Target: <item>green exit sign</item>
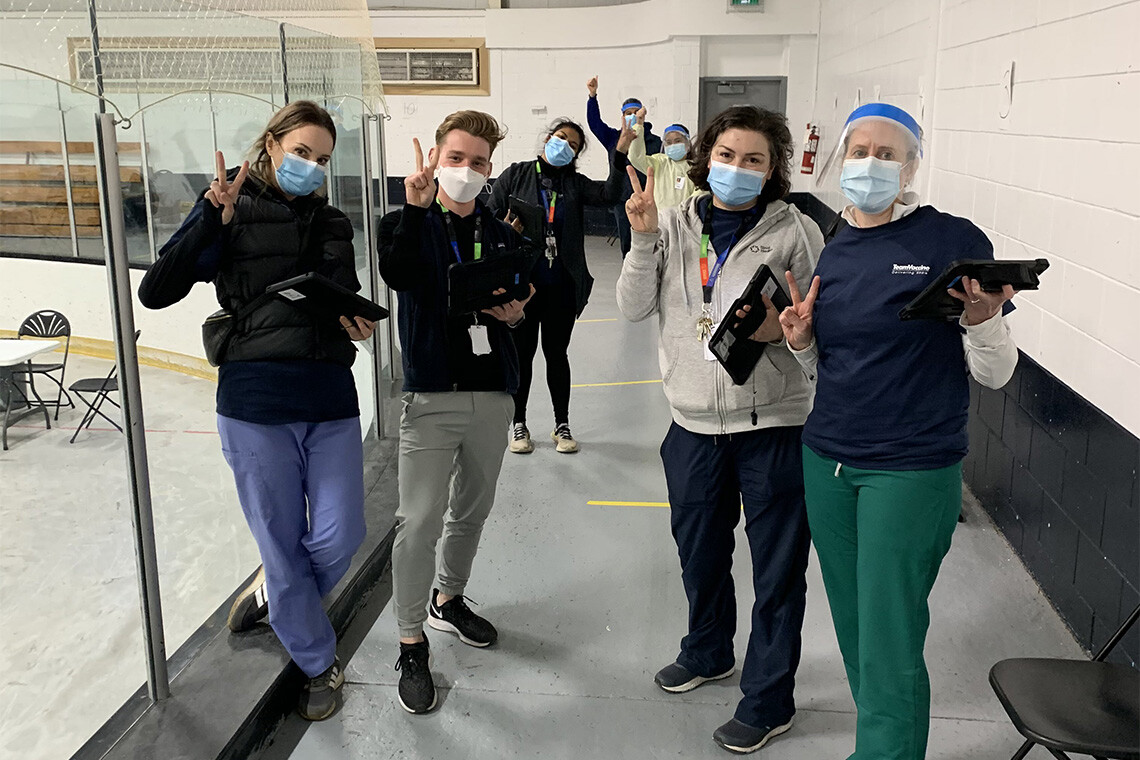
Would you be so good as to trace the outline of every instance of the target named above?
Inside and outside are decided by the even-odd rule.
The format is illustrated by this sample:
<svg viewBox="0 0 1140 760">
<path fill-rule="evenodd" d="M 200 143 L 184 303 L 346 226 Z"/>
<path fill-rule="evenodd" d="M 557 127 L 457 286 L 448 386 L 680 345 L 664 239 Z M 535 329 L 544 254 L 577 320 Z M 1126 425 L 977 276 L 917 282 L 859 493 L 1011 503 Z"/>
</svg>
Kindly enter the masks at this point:
<svg viewBox="0 0 1140 760">
<path fill-rule="evenodd" d="M 764 0 L 728 0 L 728 10 L 733 11 L 763 11 Z"/>
</svg>

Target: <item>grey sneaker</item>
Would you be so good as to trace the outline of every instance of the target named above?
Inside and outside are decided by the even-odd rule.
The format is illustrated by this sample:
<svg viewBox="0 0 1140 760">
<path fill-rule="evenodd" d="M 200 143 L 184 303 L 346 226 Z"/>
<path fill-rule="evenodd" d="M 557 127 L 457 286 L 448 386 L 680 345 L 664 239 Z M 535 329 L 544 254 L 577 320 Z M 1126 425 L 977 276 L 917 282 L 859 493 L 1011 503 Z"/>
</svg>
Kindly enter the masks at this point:
<svg viewBox="0 0 1140 760">
<path fill-rule="evenodd" d="M 318 676 L 308 679 L 304 685 L 298 707 L 298 713 L 307 720 L 314 721 L 320 721 L 328 718 L 336 711 L 338 704 L 338 698 L 344 682 L 343 670 L 339 659 L 335 659 L 333 664 L 328 669 Z"/>
<path fill-rule="evenodd" d="M 551 435 L 552 440 L 556 443 L 556 449 L 558 453 L 576 453 L 579 449 L 579 445 L 572 435 L 568 423 L 559 423 Z"/>
<path fill-rule="evenodd" d="M 784 724 L 773 727 L 768 726 L 752 727 L 734 718 L 715 731 L 713 737 L 715 742 L 724 749 L 735 754 L 747 754 L 761 749 L 773 738 L 789 730 L 792 726 L 791 718 Z"/>
<path fill-rule="evenodd" d="M 268 602 L 264 568 L 262 565 L 258 570 L 253 580 L 236 598 L 227 617 L 227 625 L 232 632 L 242 632 L 250 630 L 268 615 Z"/>
<path fill-rule="evenodd" d="M 708 677 L 696 675 L 676 662 L 667 666 L 658 672 L 654 678 L 655 683 L 662 689 L 670 693 L 682 693 L 690 691 L 705 683 L 716 680 L 726 679 L 734 673 L 734 667 L 721 674 Z"/>
<path fill-rule="evenodd" d="M 527 427 L 525 423 L 517 422 L 512 425 L 511 432 L 511 440 L 509 445 L 509 449 L 512 453 L 523 454 L 528 454 L 534 452 L 534 445 Z"/>
</svg>

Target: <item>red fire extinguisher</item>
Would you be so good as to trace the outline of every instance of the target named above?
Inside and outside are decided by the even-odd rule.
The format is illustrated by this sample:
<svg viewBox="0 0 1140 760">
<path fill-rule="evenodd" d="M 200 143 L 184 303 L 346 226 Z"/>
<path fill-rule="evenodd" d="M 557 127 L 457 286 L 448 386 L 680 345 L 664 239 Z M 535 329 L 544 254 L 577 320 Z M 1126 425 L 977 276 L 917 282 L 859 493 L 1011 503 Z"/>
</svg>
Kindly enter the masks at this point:
<svg viewBox="0 0 1140 760">
<path fill-rule="evenodd" d="M 817 127 L 809 123 L 805 135 L 804 146 L 804 150 L 801 167 L 801 174 L 814 174 L 815 159 L 818 149 L 819 138 Z"/>
</svg>

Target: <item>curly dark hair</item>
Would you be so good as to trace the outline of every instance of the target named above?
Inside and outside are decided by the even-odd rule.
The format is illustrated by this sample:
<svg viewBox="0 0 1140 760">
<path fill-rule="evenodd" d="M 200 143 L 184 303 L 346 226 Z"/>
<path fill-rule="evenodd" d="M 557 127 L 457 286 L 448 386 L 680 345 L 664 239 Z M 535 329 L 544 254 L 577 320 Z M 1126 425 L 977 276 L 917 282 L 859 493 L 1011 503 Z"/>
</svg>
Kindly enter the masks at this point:
<svg viewBox="0 0 1140 760">
<path fill-rule="evenodd" d="M 721 135 L 729 129 L 737 128 L 763 134 L 769 143 L 772 172 L 771 178 L 764 184 L 760 197 L 761 204 L 784 198 L 791 190 L 791 166 L 794 150 L 793 140 L 785 115 L 755 106 L 732 106 L 716 116 L 700 133 L 692 145 L 692 166 L 688 175 L 691 181 L 701 190 L 709 191 L 708 176 L 711 153 Z"/>
</svg>

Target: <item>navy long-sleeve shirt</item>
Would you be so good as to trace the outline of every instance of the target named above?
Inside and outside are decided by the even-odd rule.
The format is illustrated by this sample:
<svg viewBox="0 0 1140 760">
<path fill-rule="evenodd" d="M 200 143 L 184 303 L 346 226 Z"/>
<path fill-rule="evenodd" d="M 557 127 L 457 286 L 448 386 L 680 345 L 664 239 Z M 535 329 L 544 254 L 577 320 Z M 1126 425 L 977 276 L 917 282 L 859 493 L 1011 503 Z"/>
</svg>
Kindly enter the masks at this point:
<svg viewBox="0 0 1140 760">
<path fill-rule="evenodd" d="M 604 122 L 601 115 L 597 97 L 592 95 L 587 101 L 587 122 L 590 130 L 611 155 L 620 136 L 620 129 L 615 129 Z M 660 153 L 662 149 L 661 138 L 653 133 L 651 123 L 645 122 L 645 135 L 646 153 L 650 155 Z"/>
</svg>

